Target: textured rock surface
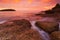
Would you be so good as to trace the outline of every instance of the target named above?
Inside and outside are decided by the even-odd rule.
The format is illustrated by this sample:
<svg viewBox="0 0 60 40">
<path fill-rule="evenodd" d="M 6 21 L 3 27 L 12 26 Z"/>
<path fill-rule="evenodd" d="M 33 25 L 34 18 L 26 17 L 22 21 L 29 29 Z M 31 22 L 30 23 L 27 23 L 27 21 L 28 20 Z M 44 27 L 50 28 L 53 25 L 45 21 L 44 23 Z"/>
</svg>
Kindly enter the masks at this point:
<svg viewBox="0 0 60 40">
<path fill-rule="evenodd" d="M 59 24 L 55 22 L 51 22 L 43 21 L 44 22 L 37 21 L 35 24 L 36 26 L 40 28 L 49 33 L 51 33 L 51 32 L 59 30 Z"/>
<path fill-rule="evenodd" d="M 23 36 L 19 39 L 24 40 L 43 40 L 41 36 L 41 34 L 40 36 L 38 32 L 31 29 L 30 30 L 26 32 L 22 35 L 20 36 Z"/>
<path fill-rule="evenodd" d="M 60 40 L 60 31 L 54 31 L 56 32 L 52 32 L 50 36 L 51 36 L 51 40 Z"/>
<path fill-rule="evenodd" d="M 0 24 L 0 40 L 43 40 L 39 33 L 36 31 L 32 29 L 31 30 L 31 25 L 29 21 L 24 19 L 20 20 L 14 20 L 3 23 L 5 24 Z"/>
<path fill-rule="evenodd" d="M 20 20 L 13 20 L 13 23 L 20 26 L 24 26 L 27 27 L 27 26 L 31 28 L 31 26 L 32 26 L 28 20 L 22 19 Z"/>
</svg>

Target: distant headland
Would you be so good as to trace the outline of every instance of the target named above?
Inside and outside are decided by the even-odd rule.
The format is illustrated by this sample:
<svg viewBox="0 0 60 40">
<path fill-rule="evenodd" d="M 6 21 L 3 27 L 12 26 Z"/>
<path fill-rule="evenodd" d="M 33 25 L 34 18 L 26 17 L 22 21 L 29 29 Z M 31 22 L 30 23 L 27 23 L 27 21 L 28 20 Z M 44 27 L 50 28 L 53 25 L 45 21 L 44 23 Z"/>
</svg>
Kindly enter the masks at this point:
<svg viewBox="0 0 60 40">
<path fill-rule="evenodd" d="M 47 14 L 51 14 L 56 13 L 54 12 L 60 13 L 60 4 L 55 4 L 57 5 L 53 8 L 51 9 L 53 10 L 46 10 L 45 13 Z"/>
<path fill-rule="evenodd" d="M 1 9 L 0 11 L 17 11 L 14 9 Z"/>
</svg>

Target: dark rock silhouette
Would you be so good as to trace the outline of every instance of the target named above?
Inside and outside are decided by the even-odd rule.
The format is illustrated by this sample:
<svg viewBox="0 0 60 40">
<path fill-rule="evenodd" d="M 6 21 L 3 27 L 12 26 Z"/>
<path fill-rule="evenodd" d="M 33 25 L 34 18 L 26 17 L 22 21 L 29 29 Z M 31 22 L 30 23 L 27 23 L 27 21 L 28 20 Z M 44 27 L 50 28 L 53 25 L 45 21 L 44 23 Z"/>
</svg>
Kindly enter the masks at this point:
<svg viewBox="0 0 60 40">
<path fill-rule="evenodd" d="M 55 4 L 57 5 L 53 8 L 52 9 L 52 10 L 57 9 L 59 9 L 60 8 L 60 4 Z"/>
<path fill-rule="evenodd" d="M 0 11 L 17 11 L 14 9 L 3 9 L 1 10 Z"/>
<path fill-rule="evenodd" d="M 59 4 L 55 4 L 57 5 L 53 8 L 51 9 L 53 10 L 46 10 L 45 13 L 48 14 L 52 14 L 57 12 L 60 13 L 60 5 Z"/>
<path fill-rule="evenodd" d="M 39 16 L 46 14 L 50 14 L 49 15 L 51 14 L 60 13 L 60 4 L 56 4 L 56 6 L 50 10 L 43 11 L 41 14 L 40 12 L 37 14 L 34 15 Z"/>
<path fill-rule="evenodd" d="M 44 12 L 47 14 L 53 14 L 55 12 L 51 10 L 48 10 Z"/>
</svg>

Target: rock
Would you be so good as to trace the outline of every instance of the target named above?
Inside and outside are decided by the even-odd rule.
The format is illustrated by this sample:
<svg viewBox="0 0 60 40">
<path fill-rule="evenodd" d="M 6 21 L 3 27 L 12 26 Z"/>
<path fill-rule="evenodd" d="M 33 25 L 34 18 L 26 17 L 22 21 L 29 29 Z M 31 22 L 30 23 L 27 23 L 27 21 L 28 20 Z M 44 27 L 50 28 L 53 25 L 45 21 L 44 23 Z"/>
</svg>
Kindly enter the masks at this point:
<svg viewBox="0 0 60 40">
<path fill-rule="evenodd" d="M 13 20 L 12 22 L 17 25 L 21 26 L 30 27 L 30 29 L 32 25 L 31 24 L 28 20 L 22 19 L 20 20 Z"/>
<path fill-rule="evenodd" d="M 53 32 L 50 34 L 51 38 L 51 40 L 60 40 L 60 31 L 56 31 L 54 32 Z"/>
<path fill-rule="evenodd" d="M 31 24 L 28 20 L 22 19 L 20 20 L 10 20 L 0 25 L 0 29 L 2 29 L 7 27 L 16 26 L 14 25 L 18 26 L 21 26 L 26 29 L 27 28 L 31 28 Z"/>
<path fill-rule="evenodd" d="M 51 22 L 43 21 L 42 22 L 38 21 L 35 23 L 36 26 L 40 28 L 49 33 L 53 32 L 54 31 L 58 31 L 59 29 L 59 24 L 55 22 Z"/>
<path fill-rule="evenodd" d="M 55 4 L 57 5 L 53 8 L 51 9 L 54 10 L 60 10 L 60 4 Z"/>
<path fill-rule="evenodd" d="M 0 40 L 43 40 L 40 34 L 35 30 L 31 29 L 31 25 L 29 21 L 24 19 L 20 20 L 12 20 L 8 21 L 3 24 L 0 25 Z"/>
<path fill-rule="evenodd" d="M 27 32 L 23 34 L 21 38 L 18 39 L 22 40 L 43 40 L 43 39 L 40 34 L 36 31 L 31 29 L 32 30 L 30 30 Z"/>
<path fill-rule="evenodd" d="M 18 31 L 22 33 L 27 30 L 31 29 L 31 25 L 29 21 L 27 20 L 23 19 L 21 20 L 11 20 L 6 22 L 2 24 L 0 24 L 0 32 L 2 33 L 4 31 L 14 32 L 18 33 Z"/>
<path fill-rule="evenodd" d="M 51 14 L 60 13 L 60 4 L 56 4 L 56 6 L 50 10 L 46 10 L 45 13 L 47 14 Z"/>
</svg>

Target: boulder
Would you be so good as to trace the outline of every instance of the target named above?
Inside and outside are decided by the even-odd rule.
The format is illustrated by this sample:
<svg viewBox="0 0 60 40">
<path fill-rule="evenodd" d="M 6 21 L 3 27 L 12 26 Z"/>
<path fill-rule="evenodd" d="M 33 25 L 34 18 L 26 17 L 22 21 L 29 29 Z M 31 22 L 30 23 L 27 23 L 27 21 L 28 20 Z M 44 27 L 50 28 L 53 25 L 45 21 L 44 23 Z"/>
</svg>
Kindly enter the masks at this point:
<svg viewBox="0 0 60 40">
<path fill-rule="evenodd" d="M 24 19 L 20 19 L 22 20 L 13 20 L 12 22 L 17 25 L 21 26 L 30 27 L 30 29 L 32 25 L 31 24 L 28 20 Z"/>
<path fill-rule="evenodd" d="M 37 21 L 35 24 L 36 26 L 40 28 L 49 33 L 53 32 L 54 31 L 58 31 L 59 29 L 59 24 L 56 22 L 51 22 L 47 21 L 49 22 L 45 21 Z"/>
<path fill-rule="evenodd" d="M 56 31 L 54 32 L 53 32 L 50 34 L 51 38 L 51 40 L 60 40 L 60 31 Z"/>
</svg>

